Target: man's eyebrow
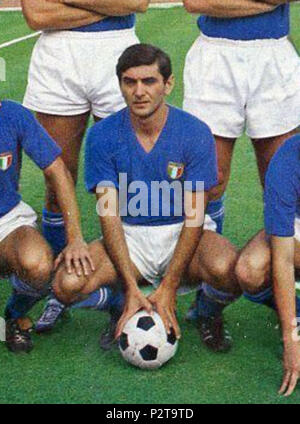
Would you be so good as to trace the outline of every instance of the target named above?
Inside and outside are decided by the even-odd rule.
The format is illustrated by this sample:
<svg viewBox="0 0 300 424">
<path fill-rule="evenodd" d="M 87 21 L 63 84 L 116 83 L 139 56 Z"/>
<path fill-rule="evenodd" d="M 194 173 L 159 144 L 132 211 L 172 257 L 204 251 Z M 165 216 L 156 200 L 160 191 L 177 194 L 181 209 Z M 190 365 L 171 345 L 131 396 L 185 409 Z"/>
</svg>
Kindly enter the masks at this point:
<svg viewBox="0 0 300 424">
<path fill-rule="evenodd" d="M 124 75 L 123 80 L 132 81 L 136 81 L 136 79 L 131 77 L 125 76 Z"/>
<path fill-rule="evenodd" d="M 153 76 L 149 76 L 149 77 L 142 78 L 141 81 L 143 82 L 152 81 L 156 81 L 157 79 L 157 78 Z M 126 76 L 125 77 L 124 75 L 123 80 L 127 81 L 131 81 L 134 82 L 138 80 L 140 78 L 134 78 Z"/>
</svg>

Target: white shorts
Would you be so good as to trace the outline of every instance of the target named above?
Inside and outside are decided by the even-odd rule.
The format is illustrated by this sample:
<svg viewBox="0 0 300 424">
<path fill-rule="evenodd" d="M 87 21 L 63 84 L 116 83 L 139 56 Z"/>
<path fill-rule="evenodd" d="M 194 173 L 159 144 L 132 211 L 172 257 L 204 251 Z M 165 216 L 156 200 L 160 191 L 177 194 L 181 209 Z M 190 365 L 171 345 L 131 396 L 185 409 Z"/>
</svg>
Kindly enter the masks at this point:
<svg viewBox="0 0 300 424">
<path fill-rule="evenodd" d="M 214 135 L 232 138 L 238 138 L 245 129 L 248 136 L 254 139 L 281 135 L 297 127 L 300 123 L 300 59 L 292 45 L 286 37 L 280 39 L 241 41 L 213 38 L 200 35 L 189 50 L 186 59 L 184 73 L 184 97 L 183 108 L 208 124 Z"/>
<path fill-rule="evenodd" d="M 4 216 L 0 218 L 0 242 L 4 240 L 11 233 L 18 228 L 22 226 L 30 226 L 35 228 L 36 224 L 37 216 L 34 210 L 28 205 L 22 201 L 20 203 Z"/>
<path fill-rule="evenodd" d="M 166 273 L 170 262 L 172 258 L 182 229 L 183 223 L 159 226 L 144 226 L 123 224 L 124 233 L 131 259 L 143 277 L 143 278 L 156 287 L 159 285 L 160 281 Z M 204 230 L 216 231 L 216 225 L 209 215 L 205 215 Z M 182 288 L 184 292 L 187 288 Z"/>
<path fill-rule="evenodd" d="M 119 57 L 127 47 L 139 42 L 135 34 L 134 28 L 130 29 L 98 32 L 52 31 L 43 32 L 36 44 L 33 51 L 28 76 L 28 83 L 23 103 L 27 108 L 43 113 L 67 116 L 79 115 L 89 111 L 97 117 L 103 118 L 125 107 L 125 103 L 121 94 L 115 68 Z"/>
</svg>

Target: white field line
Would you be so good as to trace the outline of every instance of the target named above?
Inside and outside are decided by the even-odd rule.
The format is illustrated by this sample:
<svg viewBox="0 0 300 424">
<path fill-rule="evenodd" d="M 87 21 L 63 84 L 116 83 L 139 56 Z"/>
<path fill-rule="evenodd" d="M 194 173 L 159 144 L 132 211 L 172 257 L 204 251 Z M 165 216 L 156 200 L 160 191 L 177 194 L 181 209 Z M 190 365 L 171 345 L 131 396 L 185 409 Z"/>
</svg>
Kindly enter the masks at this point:
<svg viewBox="0 0 300 424">
<path fill-rule="evenodd" d="M 151 8 L 169 8 L 181 6 L 184 4 L 182 2 L 178 2 L 172 3 L 165 2 L 163 3 L 152 3 L 148 6 Z M 5 8 L 0 8 L 0 12 L 3 12 L 20 11 L 22 10 L 21 7 L 7 7 Z"/>
<path fill-rule="evenodd" d="M 23 9 L 20 7 L 2 7 L 4 8 L 0 8 L 0 11 L 7 12 L 16 11 L 20 11 Z"/>
<path fill-rule="evenodd" d="M 38 32 L 14 39 L 10 41 L 0 44 L 0 49 L 4 48 L 23 41 L 37 36 L 42 32 L 38 30 Z M 182 2 L 177 2 L 179 3 L 154 3 L 150 4 L 150 8 L 156 8 L 158 9 L 165 8 L 165 9 L 174 7 L 183 6 Z M 11 8 L 6 8 L 0 9 L 0 13 L 3 12 L 15 11 L 19 11 L 23 10 L 19 7 L 9 7 Z"/>
<path fill-rule="evenodd" d="M 41 31 L 38 31 L 38 32 L 14 39 L 10 41 L 0 44 L 0 49 L 7 47 L 12 45 L 23 41 L 37 36 L 40 35 Z"/>
</svg>

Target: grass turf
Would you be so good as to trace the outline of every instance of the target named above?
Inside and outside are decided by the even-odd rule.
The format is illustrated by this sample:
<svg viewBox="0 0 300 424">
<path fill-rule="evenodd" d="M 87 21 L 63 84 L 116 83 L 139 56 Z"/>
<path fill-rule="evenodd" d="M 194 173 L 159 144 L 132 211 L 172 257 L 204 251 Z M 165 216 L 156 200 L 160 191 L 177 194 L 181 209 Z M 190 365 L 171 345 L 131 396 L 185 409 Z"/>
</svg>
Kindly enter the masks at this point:
<svg viewBox="0 0 300 424">
<path fill-rule="evenodd" d="M 104 328 L 107 317 L 101 313 L 86 311 L 75 311 L 70 319 L 66 319 L 56 327 L 52 334 L 42 336 L 34 335 L 35 348 L 30 355 L 15 356 L 7 351 L 4 344 L 0 343 L 1 366 L 0 371 L 0 403 L 214 403 L 300 403 L 299 388 L 288 400 L 277 395 L 281 377 L 281 364 L 278 358 L 279 335 L 274 314 L 266 308 L 254 305 L 242 299 L 227 309 L 225 315 L 234 340 L 234 346 L 231 352 L 225 355 L 217 355 L 209 352 L 200 344 L 196 329 L 184 320 L 184 314 L 193 296 L 189 295 L 179 299 L 179 321 L 183 335 L 177 355 L 168 365 L 157 371 L 149 372 L 136 369 L 126 364 L 116 351 L 109 353 L 102 353 L 98 347 L 99 332 Z M 227 191 L 225 235 L 240 248 L 262 225 L 262 200 L 253 151 L 248 140 L 243 136 L 237 144 L 233 163 L 231 180 Z M 198 33 L 195 16 L 188 15 L 181 7 L 169 10 L 150 10 L 144 15 L 138 17 L 137 30 L 140 39 L 160 46 L 171 55 L 177 84 L 169 100 L 173 105 L 182 106 L 182 74 L 185 54 Z M 21 102 L 24 93 L 30 56 L 35 40 L 31 39 L 0 50 L 0 56 L 6 60 L 8 81 L 0 83 L 0 98 L 10 98 Z M 41 172 L 25 159 L 22 173 L 21 188 L 24 200 L 34 207 L 40 215 L 42 209 L 44 184 Z M 84 236 L 90 241 L 99 235 L 94 199 L 83 190 L 82 165 L 77 192 L 83 218 Z M 30 33 L 19 12 L 6 13 L 0 12 L 1 33 L 0 43 Z M 300 47 L 300 31 L 298 27 L 300 7 L 296 4 L 292 8 L 292 38 Z M 9 284 L 5 280 L 1 286 L 0 310 L 4 310 L 6 299 L 10 292 Z M 38 304 L 31 313 L 35 320 L 39 315 L 43 304 Z"/>
</svg>

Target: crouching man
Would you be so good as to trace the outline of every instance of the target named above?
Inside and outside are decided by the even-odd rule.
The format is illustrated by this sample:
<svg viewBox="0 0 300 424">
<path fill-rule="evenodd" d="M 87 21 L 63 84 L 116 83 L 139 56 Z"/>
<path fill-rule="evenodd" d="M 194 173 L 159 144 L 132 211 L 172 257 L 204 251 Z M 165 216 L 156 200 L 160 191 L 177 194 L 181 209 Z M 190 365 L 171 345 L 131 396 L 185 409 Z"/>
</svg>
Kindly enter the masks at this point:
<svg viewBox="0 0 300 424">
<path fill-rule="evenodd" d="M 213 297 L 218 295 L 220 289 L 224 291 L 212 326 L 210 311 L 199 320 L 199 327 L 216 350 L 227 350 L 229 342 L 224 331 L 221 310 L 241 293 L 232 273 L 237 255 L 233 246 L 225 239 L 216 233 L 214 223 L 204 215 L 209 189 L 217 184 L 217 164 L 214 138 L 206 124 L 189 114 L 167 104 L 164 99 L 172 90 L 174 82 L 169 58 L 162 50 L 150 45 L 142 44 L 129 47 L 118 60 L 117 73 L 122 94 L 127 104 L 126 108 L 96 124 L 90 131 L 87 139 L 85 175 L 87 189 L 96 194 L 98 200 L 97 209 L 100 216 L 103 238 L 90 244 L 90 253 L 96 268 L 95 272 L 88 276 L 69 275 L 64 265 L 59 269 L 54 282 L 54 289 L 59 299 L 67 304 L 81 300 L 90 293 L 101 288 L 102 294 L 98 304 L 113 311 L 110 331 L 102 337 L 100 343 L 103 348 L 110 347 L 114 336 L 119 337 L 126 321 L 142 307 L 150 312 L 154 308 L 160 315 L 168 332 L 173 328 L 178 338 L 180 331 L 176 316 L 176 293 L 183 281 L 198 284 L 205 279 L 207 292 Z M 111 290 L 118 282 L 125 294 L 125 303 L 123 309 Z M 147 298 L 140 289 L 139 284 L 146 281 L 156 288 Z"/>
<path fill-rule="evenodd" d="M 54 267 L 64 260 L 68 274 L 76 271 L 78 277 L 82 274 L 88 275 L 94 267 L 87 247 L 82 237 L 79 221 L 79 213 L 76 202 L 74 188 L 72 180 L 60 157 L 61 150 L 38 123 L 30 112 L 19 104 L 9 101 L 3 101 L 0 106 L 0 190 L 1 194 L 0 211 L 0 275 L 9 278 L 13 288 L 12 294 L 7 304 L 5 312 L 6 326 L 6 345 L 10 350 L 15 352 L 32 350 L 33 345 L 30 334 L 31 324 L 26 315 L 33 305 L 45 295 L 48 289 Z M 67 225 L 68 244 L 54 265 L 52 251 L 36 228 L 37 215 L 31 207 L 22 201 L 19 191 L 19 181 L 22 156 L 22 149 L 43 172 L 46 180 L 52 185 L 64 214 Z"/>
<path fill-rule="evenodd" d="M 277 311 L 281 324 L 283 342 L 284 346 L 283 359 L 284 374 L 282 384 L 279 392 L 287 396 L 293 392 L 299 379 L 300 367 L 300 347 L 298 334 L 300 315 L 300 299 L 295 294 L 295 272 L 299 273 L 300 267 L 300 135 L 295 135 L 285 142 L 279 149 L 271 160 L 266 176 L 264 197 L 265 203 L 264 217 L 265 221 L 265 230 L 260 231 L 244 248 L 241 252 L 236 267 L 236 274 L 240 284 L 248 298 L 271 307 Z"/>
</svg>

